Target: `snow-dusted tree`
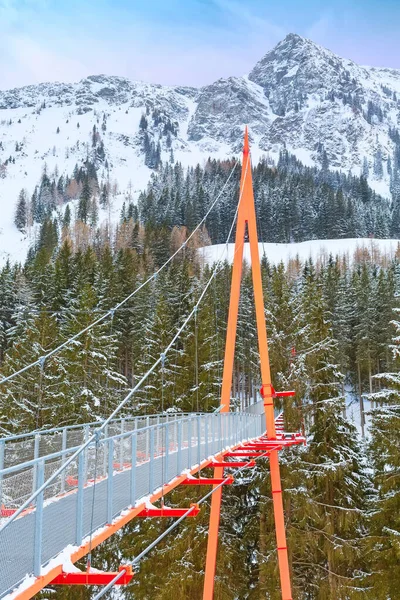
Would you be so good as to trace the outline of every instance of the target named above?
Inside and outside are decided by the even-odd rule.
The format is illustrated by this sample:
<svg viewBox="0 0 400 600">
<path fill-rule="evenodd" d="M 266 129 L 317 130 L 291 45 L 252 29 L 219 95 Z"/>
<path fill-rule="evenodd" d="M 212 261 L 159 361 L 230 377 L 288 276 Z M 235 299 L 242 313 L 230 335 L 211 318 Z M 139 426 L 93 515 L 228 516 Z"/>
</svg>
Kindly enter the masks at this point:
<svg viewBox="0 0 400 600">
<path fill-rule="evenodd" d="M 0 387 L 0 402 L 3 428 L 14 433 L 31 431 L 37 428 L 53 426 L 57 421 L 57 414 L 60 401 L 60 378 L 55 361 L 49 361 L 29 370 Z M 57 330 L 55 317 L 44 311 L 36 315 L 32 313 L 32 305 L 17 311 L 16 317 L 17 324 L 9 330 L 10 347 L 2 367 L 2 375 L 6 376 L 37 360 L 54 347 L 57 340 Z"/>
<path fill-rule="evenodd" d="M 382 151 L 380 147 L 376 150 L 376 151 L 374 155 L 374 166 L 373 164 L 374 175 L 376 179 L 381 179 L 383 176 L 383 164 Z"/>
<path fill-rule="evenodd" d="M 363 161 L 362 174 L 367 180 L 369 176 L 369 166 L 367 157 L 364 156 Z"/>
<path fill-rule="evenodd" d="M 15 277 L 8 260 L 6 264 L 0 271 L 0 368 L 3 361 L 7 345 L 7 332 L 13 324 L 13 315 L 15 308 L 17 299 L 16 292 Z"/>
<path fill-rule="evenodd" d="M 144 374 L 159 357 L 171 340 L 174 332 L 174 327 L 171 314 L 171 305 L 168 297 L 169 287 L 168 274 L 164 271 L 158 276 L 152 295 L 150 308 L 144 322 L 145 337 L 141 350 L 141 359 L 139 363 L 140 374 Z M 163 367 L 160 366 L 158 370 L 149 377 L 138 396 L 145 403 L 147 412 L 156 412 L 163 408 L 164 410 L 170 408 L 175 404 L 174 381 L 177 375 L 175 361 L 171 359 L 172 353 L 166 359 Z"/>
<path fill-rule="evenodd" d="M 370 399 L 376 403 L 376 407 L 372 410 L 371 439 L 370 446 L 374 470 L 374 481 L 377 493 L 377 499 L 375 509 L 372 516 L 373 549 L 372 576 L 374 593 L 377 600 L 385 600 L 396 597 L 400 588 L 400 572 L 399 568 L 400 546 L 400 385 L 400 322 L 397 318 L 400 314 L 400 309 L 395 308 L 396 318 L 393 322 L 396 332 L 390 347 L 392 358 L 389 364 L 391 370 L 376 376 L 381 385 L 386 386 L 382 390 L 371 395 Z"/>
<path fill-rule="evenodd" d="M 125 386 L 125 378 L 116 371 L 117 361 L 117 349 L 116 336 L 112 326 L 112 320 L 98 325 L 87 332 L 65 348 L 59 355 L 59 367 L 62 378 L 61 390 L 63 395 L 63 404 L 58 415 L 58 421 L 62 423 L 85 422 L 107 416 L 116 405 L 118 397 L 118 389 Z M 83 281 L 79 286 L 76 295 L 71 301 L 64 314 L 60 330 L 62 340 L 69 338 L 92 322 L 98 303 L 98 298 L 90 282 Z"/>
<path fill-rule="evenodd" d="M 284 470 L 286 509 L 289 516 L 288 534 L 294 573 L 294 583 L 297 597 L 307 597 L 320 600 L 350 599 L 352 592 L 364 584 L 364 566 L 362 550 L 365 533 L 365 514 L 368 483 L 363 457 L 355 428 L 344 418 L 344 399 L 341 394 L 342 376 L 337 365 L 338 347 L 333 337 L 332 326 L 321 288 L 312 265 L 307 266 L 303 283 L 302 295 L 303 342 L 295 361 L 306 374 L 304 402 L 308 417 L 308 446 L 301 451 L 297 450 L 286 456 L 285 460 L 289 461 L 289 468 Z"/>
<path fill-rule="evenodd" d="M 87 222 L 90 212 L 90 205 L 92 194 L 90 186 L 89 177 L 85 176 L 82 189 L 79 200 L 78 211 L 78 219 L 85 223 Z"/>
<path fill-rule="evenodd" d="M 20 193 L 18 198 L 15 215 L 14 222 L 17 229 L 23 233 L 25 233 L 28 221 L 28 203 L 26 190 L 22 189 Z"/>
</svg>

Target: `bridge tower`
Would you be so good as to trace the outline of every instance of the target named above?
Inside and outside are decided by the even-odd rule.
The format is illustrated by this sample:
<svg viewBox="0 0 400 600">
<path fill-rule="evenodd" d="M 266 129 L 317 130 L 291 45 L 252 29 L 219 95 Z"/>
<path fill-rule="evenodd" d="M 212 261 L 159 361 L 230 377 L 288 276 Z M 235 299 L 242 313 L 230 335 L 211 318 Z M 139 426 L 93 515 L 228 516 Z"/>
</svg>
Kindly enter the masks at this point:
<svg viewBox="0 0 400 600">
<path fill-rule="evenodd" d="M 264 402 L 267 438 L 272 441 L 277 439 L 275 426 L 273 401 L 277 394 L 272 387 L 265 316 L 255 208 L 254 199 L 248 131 L 246 126 L 244 139 L 243 158 L 232 276 L 221 396 L 221 412 L 229 412 L 230 405 L 240 292 L 242 274 L 243 254 L 246 226 L 250 245 L 252 278 L 254 293 L 262 385 L 261 392 Z M 292 600 L 288 555 L 285 528 L 278 450 L 270 452 L 270 471 L 272 490 L 282 600 Z M 219 487 L 212 495 L 203 596 L 203 600 L 213 600 L 218 543 L 218 535 L 223 487 Z M 214 477 L 220 479 L 223 475 L 223 467 L 215 467 Z"/>
</svg>

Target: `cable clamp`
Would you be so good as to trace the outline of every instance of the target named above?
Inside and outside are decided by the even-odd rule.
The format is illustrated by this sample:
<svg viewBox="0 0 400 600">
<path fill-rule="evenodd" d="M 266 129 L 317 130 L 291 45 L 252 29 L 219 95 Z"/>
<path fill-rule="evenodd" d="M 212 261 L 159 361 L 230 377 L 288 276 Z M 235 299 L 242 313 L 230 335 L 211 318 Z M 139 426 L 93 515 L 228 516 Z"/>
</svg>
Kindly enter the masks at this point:
<svg viewBox="0 0 400 600">
<path fill-rule="evenodd" d="M 43 370 L 46 359 L 46 356 L 40 356 L 38 360 L 40 368 Z"/>
<path fill-rule="evenodd" d="M 165 364 L 165 362 L 166 356 L 164 352 L 160 354 L 162 367 L 164 368 Z"/>
<path fill-rule="evenodd" d="M 109 310 L 111 318 L 112 319 L 114 318 L 115 310 L 117 309 L 113 308 Z"/>
</svg>

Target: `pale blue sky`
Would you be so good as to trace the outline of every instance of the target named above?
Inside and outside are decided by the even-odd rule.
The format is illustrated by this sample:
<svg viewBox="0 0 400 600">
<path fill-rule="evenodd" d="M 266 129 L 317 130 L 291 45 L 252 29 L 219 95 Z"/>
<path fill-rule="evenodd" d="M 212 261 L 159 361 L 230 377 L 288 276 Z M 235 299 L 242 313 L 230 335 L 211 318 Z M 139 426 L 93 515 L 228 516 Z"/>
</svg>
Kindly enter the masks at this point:
<svg viewBox="0 0 400 600">
<path fill-rule="evenodd" d="M 106 0 L 0 0 L 0 89 L 51 80 L 74 81 L 91 74 L 105 73 L 172 85 L 203 85 L 221 77 L 244 74 L 270 49 L 290 31 L 312 39 L 339 54 L 362 64 L 400 68 L 400 0 L 275 0 Z"/>
</svg>

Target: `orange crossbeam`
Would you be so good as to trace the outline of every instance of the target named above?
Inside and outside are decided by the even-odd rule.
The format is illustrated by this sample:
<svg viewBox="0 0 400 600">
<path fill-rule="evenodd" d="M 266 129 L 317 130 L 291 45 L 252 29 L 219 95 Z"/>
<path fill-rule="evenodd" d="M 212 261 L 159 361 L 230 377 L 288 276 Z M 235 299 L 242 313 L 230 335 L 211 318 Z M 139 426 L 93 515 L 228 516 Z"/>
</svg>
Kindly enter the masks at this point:
<svg viewBox="0 0 400 600">
<path fill-rule="evenodd" d="M 222 485 L 220 484 L 229 485 L 234 484 L 234 480 L 233 476 L 230 476 L 226 478 L 207 478 L 203 477 L 195 478 L 188 478 L 182 482 L 182 485 Z M 229 457 L 229 454 L 224 455 Z"/>
<path fill-rule="evenodd" d="M 237 458 L 244 457 L 242 458 L 249 457 L 260 457 L 264 455 L 264 451 L 262 450 L 252 450 L 250 449 L 249 451 L 241 452 L 229 452 L 224 455 L 227 457 L 239 457 Z"/>
<path fill-rule="evenodd" d="M 194 517 L 198 515 L 200 511 L 200 507 L 196 504 L 192 504 L 189 508 L 178 508 L 164 507 L 159 508 L 155 507 L 148 507 L 144 508 L 141 512 L 136 515 L 138 517 L 179 517 L 183 516 L 187 513 L 189 509 L 193 507 L 193 510 L 186 516 L 190 517 Z"/>
<path fill-rule="evenodd" d="M 122 571 L 126 571 L 114 585 L 127 585 L 132 579 L 134 574 L 131 565 L 121 566 L 120 567 L 118 572 L 108 573 L 95 570 L 89 570 L 85 572 L 75 572 L 69 573 L 63 572 L 50 582 L 50 585 L 107 585 Z"/>
<path fill-rule="evenodd" d="M 227 462 L 211 462 L 209 466 L 211 467 L 218 468 L 233 468 L 250 467 L 254 467 L 256 464 L 254 460 L 250 460 L 252 461 L 241 462 L 237 461 Z"/>
<path fill-rule="evenodd" d="M 295 392 L 294 390 L 277 392 L 271 384 L 265 384 L 267 385 L 263 385 L 260 389 L 260 393 L 263 399 L 265 397 L 270 397 L 274 398 L 279 397 L 288 397 L 295 396 Z"/>
<path fill-rule="evenodd" d="M 0 509 L 0 517 L 9 517 L 13 515 L 15 513 L 17 509 L 15 508 L 6 508 L 3 504 Z"/>
</svg>

